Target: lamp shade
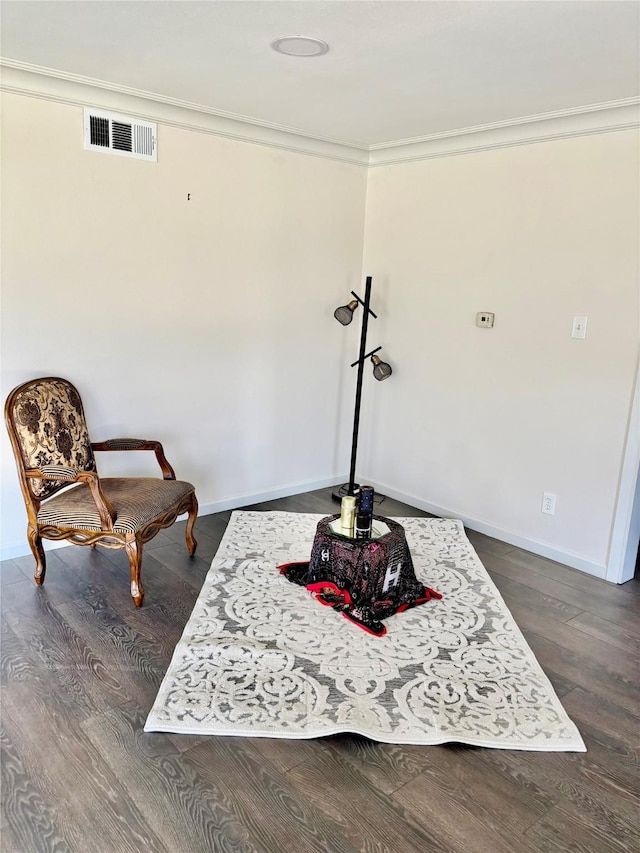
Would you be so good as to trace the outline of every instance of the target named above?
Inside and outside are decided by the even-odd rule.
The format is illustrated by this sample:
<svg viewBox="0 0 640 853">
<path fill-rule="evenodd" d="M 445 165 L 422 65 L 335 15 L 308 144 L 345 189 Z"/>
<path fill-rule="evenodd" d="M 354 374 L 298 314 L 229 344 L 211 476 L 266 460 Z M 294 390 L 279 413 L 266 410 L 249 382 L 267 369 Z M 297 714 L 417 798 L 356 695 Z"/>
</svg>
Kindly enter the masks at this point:
<svg viewBox="0 0 640 853">
<path fill-rule="evenodd" d="M 382 360 L 376 355 L 372 355 L 371 360 L 374 366 L 373 371 L 374 377 L 380 382 L 392 375 L 392 369 L 390 365 Z"/>
<path fill-rule="evenodd" d="M 350 324 L 353 318 L 353 314 L 358 305 L 358 300 L 353 300 L 346 305 L 337 308 L 334 313 L 334 317 L 343 325 L 347 325 Z"/>
</svg>

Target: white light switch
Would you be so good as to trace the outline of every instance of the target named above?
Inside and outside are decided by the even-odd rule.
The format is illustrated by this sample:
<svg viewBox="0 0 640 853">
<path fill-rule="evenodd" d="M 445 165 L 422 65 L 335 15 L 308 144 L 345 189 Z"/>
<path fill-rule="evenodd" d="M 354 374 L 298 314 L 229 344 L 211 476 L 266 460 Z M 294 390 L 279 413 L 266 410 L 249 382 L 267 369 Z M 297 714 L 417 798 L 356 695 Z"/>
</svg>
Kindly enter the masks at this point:
<svg viewBox="0 0 640 853">
<path fill-rule="evenodd" d="M 588 319 L 587 315 L 576 315 L 573 319 L 571 337 L 575 339 L 584 339 L 586 336 L 586 331 Z"/>
</svg>

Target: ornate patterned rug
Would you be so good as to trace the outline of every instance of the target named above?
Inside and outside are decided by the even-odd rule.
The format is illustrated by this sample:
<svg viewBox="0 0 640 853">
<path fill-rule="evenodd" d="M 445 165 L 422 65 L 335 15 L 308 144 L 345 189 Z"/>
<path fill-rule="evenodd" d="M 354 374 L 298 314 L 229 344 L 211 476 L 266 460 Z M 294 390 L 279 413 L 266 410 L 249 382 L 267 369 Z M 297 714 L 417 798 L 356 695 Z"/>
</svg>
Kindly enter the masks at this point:
<svg viewBox="0 0 640 853">
<path fill-rule="evenodd" d="M 323 516 L 314 514 L 235 511 L 231 519 L 146 722 L 144 731 L 300 739 L 350 732 L 388 743 L 431 745 L 455 742 L 484 747 L 545 751 L 586 751 L 582 738 L 563 707 L 466 536 L 462 522 L 454 519 L 397 518 L 405 529 L 418 580 L 442 592 L 443 598 L 389 617 L 384 637 L 370 636 L 279 574 L 276 565 L 308 559 L 317 524 Z"/>
</svg>

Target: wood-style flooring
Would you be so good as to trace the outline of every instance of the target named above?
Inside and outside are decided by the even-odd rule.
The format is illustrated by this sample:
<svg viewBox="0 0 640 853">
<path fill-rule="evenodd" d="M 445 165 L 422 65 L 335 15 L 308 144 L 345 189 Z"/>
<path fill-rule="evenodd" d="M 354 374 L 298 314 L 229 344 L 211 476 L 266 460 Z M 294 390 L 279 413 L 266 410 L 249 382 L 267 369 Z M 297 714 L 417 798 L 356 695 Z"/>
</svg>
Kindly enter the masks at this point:
<svg viewBox="0 0 640 853">
<path fill-rule="evenodd" d="M 588 747 L 585 754 L 520 752 L 460 746 L 425 747 L 386 745 L 347 735 L 304 741 L 143 734 L 143 725 L 231 513 L 225 512 L 198 519 L 196 559 L 187 556 L 183 522 L 162 533 L 146 547 L 143 565 L 144 607 L 137 612 L 130 599 L 127 562 L 123 552 L 71 547 L 49 551 L 46 584 L 40 589 L 32 581 L 33 559 L 26 557 L 1 563 L 1 758 L 2 802 L 0 849 L 3 853 L 51 851 L 86 853 L 201 853 L 389 851 L 393 853 L 527 853 L 531 851 L 572 851 L 602 853 L 640 850 L 638 751 L 639 732 L 640 584 L 634 580 L 620 588 L 472 531 L 468 535 Z M 338 508 L 326 489 L 251 507 L 330 514 Z M 391 516 L 427 514 L 387 498 L 375 511 Z"/>
</svg>

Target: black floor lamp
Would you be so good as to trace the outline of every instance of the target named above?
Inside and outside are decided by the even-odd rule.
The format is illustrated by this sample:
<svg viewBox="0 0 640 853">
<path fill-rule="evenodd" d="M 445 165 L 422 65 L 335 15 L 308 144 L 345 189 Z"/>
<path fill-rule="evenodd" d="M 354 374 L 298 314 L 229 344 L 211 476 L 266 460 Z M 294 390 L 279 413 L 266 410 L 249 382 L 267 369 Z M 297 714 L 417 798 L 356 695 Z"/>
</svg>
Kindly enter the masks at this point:
<svg viewBox="0 0 640 853">
<path fill-rule="evenodd" d="M 369 315 L 377 319 L 377 315 L 370 309 L 370 303 L 372 279 L 369 275 L 366 279 L 364 301 L 355 292 L 351 291 L 354 299 L 347 304 L 336 309 L 334 316 L 341 324 L 346 326 L 351 323 L 355 311 L 359 305 L 363 305 L 363 314 L 360 341 L 360 348 L 358 360 L 352 363 L 351 367 L 358 366 L 356 386 L 356 393 L 353 428 L 349 482 L 338 487 L 332 494 L 333 500 L 340 501 L 346 495 L 353 495 L 360 485 L 355 482 L 355 475 L 363 375 L 364 366 L 366 359 L 370 358 L 373 365 L 373 375 L 379 381 L 386 379 L 392 374 L 392 368 L 376 354 L 383 347 L 379 346 L 367 354 L 366 345 Z"/>
</svg>

